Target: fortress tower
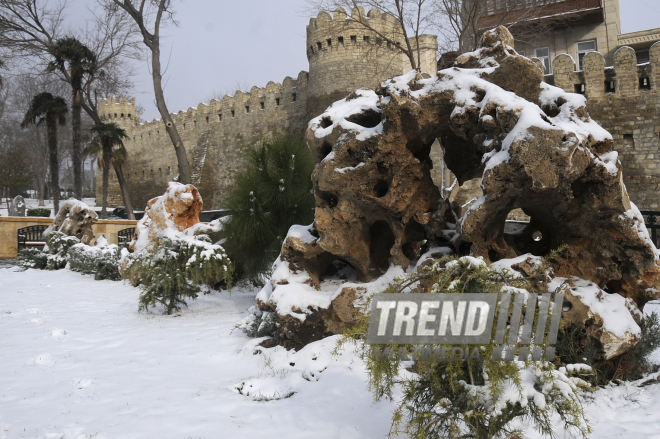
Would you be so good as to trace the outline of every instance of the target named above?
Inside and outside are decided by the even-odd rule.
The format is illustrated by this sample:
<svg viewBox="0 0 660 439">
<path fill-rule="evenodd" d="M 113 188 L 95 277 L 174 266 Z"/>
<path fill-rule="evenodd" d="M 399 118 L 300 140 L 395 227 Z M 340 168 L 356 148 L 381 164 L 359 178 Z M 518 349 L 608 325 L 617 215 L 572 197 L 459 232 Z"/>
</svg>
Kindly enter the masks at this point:
<svg viewBox="0 0 660 439">
<path fill-rule="evenodd" d="M 135 105 L 135 98 L 128 99 L 124 97 L 118 99 L 114 97 L 110 97 L 100 101 L 98 107 L 99 115 L 104 122 L 113 122 L 125 129 L 128 127 L 139 124 L 139 116 L 136 112 Z"/>
<path fill-rule="evenodd" d="M 362 87 L 374 88 L 384 79 L 402 74 L 411 69 L 409 61 L 395 45 L 405 44 L 400 26 L 394 17 L 375 8 L 366 13 L 363 8 L 354 8 L 350 17 L 343 8 L 337 8 L 332 16 L 326 12 L 320 12 L 316 18 L 311 18 L 306 33 L 306 50 L 309 63 L 309 75 L 306 114 L 308 120 L 323 112 L 331 103 Z M 435 74 L 436 66 L 437 37 L 433 35 L 422 35 L 420 39 L 421 70 Z M 368 28 L 359 23 L 366 21 Z"/>
</svg>

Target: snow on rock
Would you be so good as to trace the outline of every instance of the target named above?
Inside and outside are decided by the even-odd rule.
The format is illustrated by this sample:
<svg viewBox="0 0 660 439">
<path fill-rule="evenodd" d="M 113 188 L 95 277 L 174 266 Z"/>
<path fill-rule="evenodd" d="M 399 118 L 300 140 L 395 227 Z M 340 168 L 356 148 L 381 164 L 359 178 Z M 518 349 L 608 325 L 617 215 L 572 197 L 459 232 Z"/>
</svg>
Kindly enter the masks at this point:
<svg viewBox="0 0 660 439">
<path fill-rule="evenodd" d="M 138 222 L 134 239 L 129 245 L 129 250 L 138 253 L 150 253 L 158 243 L 160 238 L 176 239 L 187 229 L 199 223 L 199 215 L 202 210 L 203 202 L 196 188 L 192 185 L 186 185 L 174 182 L 169 182 L 168 187 L 164 195 L 151 199 L 148 203 L 143 218 Z"/>
<path fill-rule="evenodd" d="M 95 237 L 92 228 L 93 224 L 97 222 L 98 218 L 95 212 L 86 204 L 74 198 L 71 198 L 63 202 L 51 225 L 43 233 L 44 237 L 54 232 L 61 232 L 68 236 L 74 236 L 80 240 L 83 244 L 89 245 L 93 243 Z"/>
<path fill-rule="evenodd" d="M 561 277 L 554 278 L 548 285 L 550 291 L 562 289 L 565 294 L 565 299 L 571 303 L 571 307 L 562 313 L 565 324 L 569 324 L 579 322 L 584 323 L 589 322 L 586 329 L 590 335 L 600 341 L 602 346 L 604 359 L 611 359 L 627 351 L 639 341 L 641 336 L 641 329 L 639 325 L 641 313 L 632 300 L 628 300 L 618 294 L 609 294 L 592 282 L 574 276 L 569 279 Z"/>
</svg>

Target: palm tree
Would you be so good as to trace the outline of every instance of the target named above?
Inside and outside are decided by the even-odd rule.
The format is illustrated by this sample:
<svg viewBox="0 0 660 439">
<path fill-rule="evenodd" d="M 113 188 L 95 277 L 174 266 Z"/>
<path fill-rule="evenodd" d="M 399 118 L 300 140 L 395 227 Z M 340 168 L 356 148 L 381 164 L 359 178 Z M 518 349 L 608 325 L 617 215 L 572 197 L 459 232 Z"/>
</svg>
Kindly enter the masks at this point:
<svg viewBox="0 0 660 439">
<path fill-rule="evenodd" d="M 53 197 L 54 211 L 55 216 L 59 210 L 59 166 L 57 136 L 57 124 L 64 125 L 66 121 L 66 116 L 68 109 L 66 102 L 62 97 L 54 96 L 50 93 L 44 92 L 37 95 L 33 98 L 21 124 L 21 128 L 25 128 L 30 124 L 40 125 L 45 122 L 47 130 L 47 138 L 49 154 L 50 170 L 50 175 L 51 181 L 50 186 Z"/>
<path fill-rule="evenodd" d="M 47 71 L 51 72 L 55 70 L 61 71 L 71 85 L 72 91 L 72 152 L 74 179 L 74 194 L 76 199 L 81 199 L 82 195 L 81 122 L 81 106 L 83 98 L 83 76 L 95 73 L 97 59 L 96 54 L 74 37 L 66 37 L 56 41 L 50 51 L 54 59 L 48 64 Z"/>
<path fill-rule="evenodd" d="M 95 136 L 87 149 L 83 152 L 88 155 L 96 155 L 98 158 L 98 162 L 103 172 L 102 201 L 102 207 L 101 218 L 107 219 L 107 201 L 110 166 L 114 168 L 122 194 L 125 209 L 128 214 L 129 219 L 135 220 L 125 179 L 123 175 L 122 167 L 125 163 L 127 158 L 127 153 L 122 140 L 128 137 L 125 130 L 121 128 L 114 123 L 96 123 L 91 129 Z"/>
</svg>

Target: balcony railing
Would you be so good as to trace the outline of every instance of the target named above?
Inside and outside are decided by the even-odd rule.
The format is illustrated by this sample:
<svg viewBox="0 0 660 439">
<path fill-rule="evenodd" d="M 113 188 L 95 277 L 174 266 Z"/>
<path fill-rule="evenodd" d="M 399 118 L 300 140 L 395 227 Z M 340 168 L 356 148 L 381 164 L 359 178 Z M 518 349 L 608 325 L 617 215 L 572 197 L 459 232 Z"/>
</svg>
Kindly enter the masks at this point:
<svg viewBox="0 0 660 439">
<path fill-rule="evenodd" d="M 513 26 L 524 23 L 543 22 L 556 22 L 557 27 L 603 22 L 604 18 L 602 4 L 602 0 L 480 0 L 479 5 L 479 17 L 478 24 L 480 29 L 488 29 L 498 25 Z"/>
</svg>

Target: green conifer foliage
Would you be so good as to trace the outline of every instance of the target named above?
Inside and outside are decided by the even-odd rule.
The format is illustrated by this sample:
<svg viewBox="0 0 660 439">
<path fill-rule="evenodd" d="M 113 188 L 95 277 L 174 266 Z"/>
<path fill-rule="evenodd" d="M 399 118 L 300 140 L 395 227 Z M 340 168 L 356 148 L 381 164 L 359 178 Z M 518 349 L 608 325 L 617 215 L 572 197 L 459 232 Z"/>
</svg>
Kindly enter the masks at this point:
<svg viewBox="0 0 660 439">
<path fill-rule="evenodd" d="M 516 420 L 532 426 L 543 435 L 554 436 L 557 428 L 567 429 L 579 436 L 586 437 L 590 431 L 579 396 L 582 391 L 591 389 L 586 382 L 549 362 L 492 361 L 492 345 L 479 348 L 481 359 L 471 358 L 466 361 L 442 361 L 436 357 L 424 358 L 410 345 L 384 346 L 370 346 L 362 343 L 368 327 L 368 316 L 364 316 L 358 324 L 347 332 L 342 342 L 356 341 L 366 363 L 369 375 L 369 387 L 377 399 L 385 395 L 391 396 L 393 387 L 398 384 L 402 386 L 403 396 L 393 415 L 392 433 L 414 438 L 468 438 L 483 439 L 524 437 L 516 427 Z M 399 279 L 384 292 L 391 293 L 413 292 L 448 293 L 488 293 L 501 295 L 504 291 L 520 294 L 537 291 L 533 280 L 494 269 L 488 263 L 471 258 L 446 257 L 434 264 Z M 403 365 L 384 356 L 378 356 L 374 348 L 405 349 L 415 357 L 414 365 L 407 370 L 414 372 L 403 379 L 399 369 Z M 554 414 L 559 414 L 562 425 L 553 425 Z M 424 345 L 430 349 L 444 346 Z M 474 348 L 466 345 L 462 349 Z"/>
<path fill-rule="evenodd" d="M 291 136 L 268 138 L 247 148 L 245 155 L 247 166 L 244 171 L 237 175 L 232 192 L 227 197 L 226 206 L 231 212 L 231 217 L 224 223 L 222 235 L 225 240 L 223 244 L 235 265 L 238 276 L 253 279 L 268 271 L 280 252 L 282 243 L 289 228 L 295 224 L 310 224 L 314 217 L 314 198 L 312 189 L 311 176 L 314 166 L 314 161 L 303 139 Z"/>
<path fill-rule="evenodd" d="M 181 239 L 163 239 L 152 254 L 131 256 L 123 275 L 142 289 L 139 300 L 139 310 L 146 310 L 159 304 L 163 305 L 167 314 L 180 310 L 181 305 L 186 305 L 186 299 L 195 299 L 204 286 L 214 286 L 220 284 L 227 289 L 231 289 L 232 273 L 232 264 L 221 246 L 211 244 L 210 239 L 204 235 Z"/>
</svg>

